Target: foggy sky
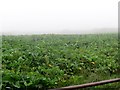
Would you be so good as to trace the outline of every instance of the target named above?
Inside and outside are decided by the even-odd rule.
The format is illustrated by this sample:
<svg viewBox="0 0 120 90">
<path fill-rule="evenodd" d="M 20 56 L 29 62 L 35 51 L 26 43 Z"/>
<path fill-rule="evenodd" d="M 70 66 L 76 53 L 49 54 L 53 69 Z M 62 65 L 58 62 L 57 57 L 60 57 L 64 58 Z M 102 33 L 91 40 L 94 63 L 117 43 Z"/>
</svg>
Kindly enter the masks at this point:
<svg viewBox="0 0 120 90">
<path fill-rule="evenodd" d="M 1 0 L 0 3 L 1 12 L 0 15 L 0 28 L 2 33 L 5 34 L 32 34 L 37 33 L 35 34 L 41 33 L 39 34 L 48 33 L 77 33 L 96 32 L 101 32 L 100 29 L 102 30 L 102 33 L 105 29 L 108 33 L 110 31 L 108 30 L 109 28 L 111 33 L 112 32 L 117 31 L 118 23 L 118 1 L 120 0 Z"/>
</svg>

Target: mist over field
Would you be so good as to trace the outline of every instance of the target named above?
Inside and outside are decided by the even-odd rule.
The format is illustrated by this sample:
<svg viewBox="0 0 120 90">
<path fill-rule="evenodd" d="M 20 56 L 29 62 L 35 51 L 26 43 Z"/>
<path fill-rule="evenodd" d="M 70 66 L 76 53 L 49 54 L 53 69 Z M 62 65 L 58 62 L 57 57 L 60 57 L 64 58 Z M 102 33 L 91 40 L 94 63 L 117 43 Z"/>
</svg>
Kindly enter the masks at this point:
<svg viewBox="0 0 120 90">
<path fill-rule="evenodd" d="M 61 34 L 93 34 L 106 33 L 117 33 L 118 31 L 118 29 L 116 28 L 101 28 L 99 29 L 84 30 L 64 30 L 59 33 Z"/>
<path fill-rule="evenodd" d="M 117 32 L 118 24 L 118 0 L 89 0 L 91 1 L 87 0 L 82 1 L 78 0 L 72 1 L 74 0 L 62 0 L 58 1 L 54 0 L 34 1 L 30 0 L 22 1 L 24 0 L 19 1 L 13 0 L 9 1 L 9 0 L 4 1 L 2 0 L 0 4 L 1 9 L 0 18 L 0 32 L 4 35 L 15 35 L 38 34 L 74 34 L 103 33 L 110 33 Z"/>
<path fill-rule="evenodd" d="M 100 29 L 85 30 L 67 30 L 67 29 L 59 31 L 44 31 L 34 32 L 28 31 L 30 32 L 19 32 L 21 31 L 15 32 L 6 32 L 4 33 L 3 31 L 2 35 L 26 35 L 39 34 L 95 34 L 108 33 L 118 33 L 118 29 L 116 28 L 102 28 Z"/>
</svg>

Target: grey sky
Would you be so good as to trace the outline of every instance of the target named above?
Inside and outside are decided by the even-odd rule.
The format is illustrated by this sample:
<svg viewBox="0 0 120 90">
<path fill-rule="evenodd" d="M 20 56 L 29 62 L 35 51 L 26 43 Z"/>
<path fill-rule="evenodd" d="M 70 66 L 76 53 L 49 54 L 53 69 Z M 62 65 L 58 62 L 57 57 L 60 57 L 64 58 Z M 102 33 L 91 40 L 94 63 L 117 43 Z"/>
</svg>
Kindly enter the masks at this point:
<svg viewBox="0 0 120 90">
<path fill-rule="evenodd" d="M 0 26 L 2 33 L 11 34 L 24 34 L 29 33 L 27 34 L 36 33 L 72 33 L 77 32 L 81 33 L 86 32 L 93 32 L 101 28 L 117 28 L 118 26 L 118 1 L 120 0 L 1 0 L 0 3 L 1 12 L 0 17 Z M 110 29 L 113 30 L 115 29 Z"/>
</svg>

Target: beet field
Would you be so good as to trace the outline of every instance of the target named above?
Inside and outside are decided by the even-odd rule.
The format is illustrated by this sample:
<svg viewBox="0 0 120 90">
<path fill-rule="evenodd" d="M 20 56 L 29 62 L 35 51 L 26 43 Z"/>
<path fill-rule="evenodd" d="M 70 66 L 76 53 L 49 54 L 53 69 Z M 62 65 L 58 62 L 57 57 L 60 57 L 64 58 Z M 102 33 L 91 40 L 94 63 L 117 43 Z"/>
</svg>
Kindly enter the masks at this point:
<svg viewBox="0 0 120 90">
<path fill-rule="evenodd" d="M 44 90 L 54 88 L 58 88 L 66 86 L 83 84 L 85 83 L 99 81 L 108 79 L 119 78 L 120 76 L 120 65 L 118 49 L 118 35 L 116 34 L 97 34 L 75 35 L 63 35 L 48 34 L 44 35 L 29 35 L 7 36 L 2 35 L 2 71 L 1 69 L 2 77 L 2 90 L 31 90 L 35 89 L 40 90 Z M 108 84 L 105 85 L 92 87 L 93 88 L 120 88 L 120 82 L 116 83 Z"/>
</svg>

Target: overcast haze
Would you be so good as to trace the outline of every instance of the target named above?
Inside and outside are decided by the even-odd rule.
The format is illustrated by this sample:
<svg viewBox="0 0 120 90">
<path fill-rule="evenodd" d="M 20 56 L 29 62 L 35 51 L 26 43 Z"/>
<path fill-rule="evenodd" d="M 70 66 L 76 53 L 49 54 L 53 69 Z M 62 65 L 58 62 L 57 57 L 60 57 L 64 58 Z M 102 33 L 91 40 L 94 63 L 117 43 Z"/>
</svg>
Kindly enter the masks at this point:
<svg viewBox="0 0 120 90">
<path fill-rule="evenodd" d="M 34 34 L 53 33 L 81 33 L 100 32 L 104 32 L 102 31 L 109 32 L 115 32 L 117 31 L 118 23 L 118 1 L 120 0 L 1 0 L 0 3 L 1 12 L 0 15 L 0 28 L 2 33 L 5 34 Z"/>
</svg>

